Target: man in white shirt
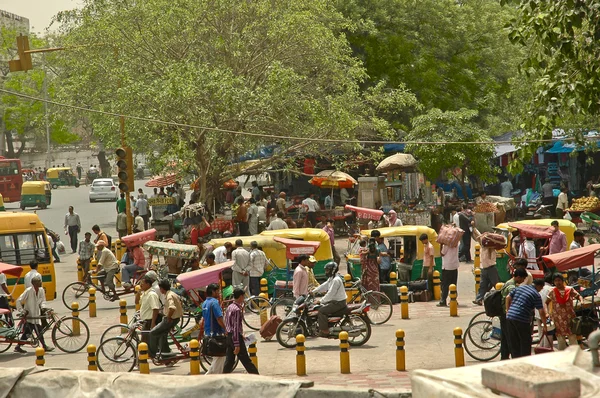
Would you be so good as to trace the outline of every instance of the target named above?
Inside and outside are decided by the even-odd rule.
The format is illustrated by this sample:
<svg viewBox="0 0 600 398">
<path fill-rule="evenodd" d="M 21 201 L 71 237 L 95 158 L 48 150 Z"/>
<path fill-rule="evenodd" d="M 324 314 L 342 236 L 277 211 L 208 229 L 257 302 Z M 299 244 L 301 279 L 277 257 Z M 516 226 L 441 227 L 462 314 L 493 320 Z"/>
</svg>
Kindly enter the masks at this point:
<svg viewBox="0 0 600 398">
<path fill-rule="evenodd" d="M 45 292 L 42 286 L 42 282 L 41 275 L 37 275 L 31 279 L 32 286 L 26 289 L 16 301 L 17 310 L 26 315 L 26 325 L 21 340 L 26 341 L 29 334 L 35 331 L 39 341 L 46 352 L 54 351 L 54 347 L 48 347 L 44 340 L 43 334 L 41 333 L 42 321 L 40 318 L 45 307 Z M 16 345 L 15 352 L 22 353 L 27 353 L 20 345 Z"/>
<path fill-rule="evenodd" d="M 440 302 L 436 305 L 439 307 L 443 307 L 448 306 L 446 302 L 449 292 L 449 286 L 452 284 L 457 285 L 459 262 L 458 249 L 458 245 L 451 247 L 450 246 L 441 244 L 440 247 L 440 251 L 442 258 L 442 276 L 441 295 Z"/>
<path fill-rule="evenodd" d="M 513 186 L 509 179 L 505 177 L 503 182 L 500 184 L 501 192 L 501 196 L 503 197 L 510 198 L 511 196 L 511 191 L 513 190 Z"/>
<path fill-rule="evenodd" d="M 496 266 L 497 253 L 495 249 L 491 247 L 485 247 L 483 244 L 483 236 L 474 226 L 474 222 L 472 222 L 473 230 L 473 239 L 477 241 L 481 245 L 480 256 L 481 279 L 479 291 L 476 296 L 476 299 L 472 302 L 477 305 L 483 305 L 483 301 L 484 295 L 494 287 L 499 281 L 499 275 Z"/>
<path fill-rule="evenodd" d="M 215 262 L 216 264 L 220 264 L 228 261 L 227 254 L 232 251 L 233 246 L 230 242 L 226 242 L 224 245 L 217 248 L 212 252 L 215 256 Z"/>
<path fill-rule="evenodd" d="M 250 235 L 258 235 L 258 207 L 254 198 L 250 198 L 249 201 L 250 205 L 247 210 L 248 224 Z"/>
<path fill-rule="evenodd" d="M 556 214 L 557 218 L 563 218 L 566 210 L 569 206 L 568 195 L 567 193 L 568 191 L 566 187 L 562 187 L 564 188 L 561 188 L 561 192 L 558 196 L 558 199 L 556 209 Z"/>
<path fill-rule="evenodd" d="M 264 273 L 268 261 L 265 254 L 258 245 L 256 241 L 251 242 L 250 262 L 249 281 L 250 287 L 250 291 L 251 295 L 256 296 L 260 295 L 260 280 Z"/>
<path fill-rule="evenodd" d="M 30 265 L 31 270 L 25 275 L 24 280 L 25 289 L 32 287 L 31 281 L 34 276 L 39 275 L 41 279 L 41 276 L 37 270 L 38 266 L 38 262 L 36 261 L 32 261 L 31 260 Z"/>
<path fill-rule="evenodd" d="M 149 218 L 148 207 L 148 202 L 146 198 L 146 196 L 140 188 L 140 194 L 136 202 L 136 208 L 138 211 L 143 220 L 144 230 L 148 229 Z"/>
<path fill-rule="evenodd" d="M 532 237 L 527 237 L 527 238 L 524 244 L 521 248 L 519 253 L 519 257 L 527 259 L 528 264 L 527 269 L 538 270 L 539 268 L 537 262 L 537 257 L 535 244 Z"/>
<path fill-rule="evenodd" d="M 317 211 L 319 210 L 319 206 L 318 202 L 314 200 L 314 194 L 311 193 L 307 198 L 302 201 L 302 206 L 306 209 L 307 213 L 307 220 L 310 224 L 310 227 L 315 228 L 317 221 Z"/>
<path fill-rule="evenodd" d="M 328 278 L 326 282 L 314 289 L 310 294 L 326 292 L 325 296 L 319 301 L 322 305 L 318 310 L 318 321 L 321 337 L 329 337 L 328 317 L 332 314 L 340 312 L 347 307 L 346 299 L 346 295 L 343 278 L 337 273 L 338 265 L 333 261 L 325 264 L 325 273 Z"/>
<path fill-rule="evenodd" d="M 232 266 L 232 285 L 235 287 L 243 285 L 244 290 L 248 291 L 249 285 L 250 255 L 248 251 L 243 248 L 243 241 L 239 239 L 235 241 L 236 249 L 232 253 L 232 260 L 234 263 Z"/>
<path fill-rule="evenodd" d="M 267 229 L 267 230 L 271 230 L 288 229 L 288 227 L 287 223 L 283 220 L 284 215 L 282 211 L 278 212 L 277 211 L 276 217 L 272 220 L 271 221 Z"/>
<path fill-rule="evenodd" d="M 574 238 L 568 250 L 572 250 L 580 248 L 584 246 L 585 242 L 585 234 L 584 232 L 580 230 L 576 230 L 574 233 Z"/>
<path fill-rule="evenodd" d="M 134 218 L 133 233 L 136 233 L 145 231 L 145 227 L 144 220 L 140 215 L 138 210 L 134 210 Z"/>
</svg>

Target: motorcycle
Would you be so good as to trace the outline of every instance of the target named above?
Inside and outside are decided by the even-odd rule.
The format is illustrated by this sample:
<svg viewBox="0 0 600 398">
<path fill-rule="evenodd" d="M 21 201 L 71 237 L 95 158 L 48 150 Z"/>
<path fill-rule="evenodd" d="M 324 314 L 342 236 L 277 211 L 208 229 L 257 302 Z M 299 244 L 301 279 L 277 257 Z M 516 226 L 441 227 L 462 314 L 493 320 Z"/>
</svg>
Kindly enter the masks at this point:
<svg viewBox="0 0 600 398">
<path fill-rule="evenodd" d="M 314 297 L 310 295 L 308 297 L 300 296 L 294 303 L 290 311 L 278 327 L 276 331 L 276 336 L 280 345 L 287 348 L 294 348 L 296 345 L 295 338 L 297 334 L 302 334 L 307 337 L 319 337 L 318 316 L 318 310 L 322 305 L 314 305 Z M 371 327 L 370 322 L 366 314 L 370 310 L 370 305 L 365 301 L 360 304 L 349 304 L 344 310 L 329 316 L 329 328 L 330 334 L 326 337 L 337 339 L 340 332 L 345 331 L 349 334 L 348 343 L 352 346 L 360 346 L 365 344 L 369 339 L 371 335 Z"/>
</svg>

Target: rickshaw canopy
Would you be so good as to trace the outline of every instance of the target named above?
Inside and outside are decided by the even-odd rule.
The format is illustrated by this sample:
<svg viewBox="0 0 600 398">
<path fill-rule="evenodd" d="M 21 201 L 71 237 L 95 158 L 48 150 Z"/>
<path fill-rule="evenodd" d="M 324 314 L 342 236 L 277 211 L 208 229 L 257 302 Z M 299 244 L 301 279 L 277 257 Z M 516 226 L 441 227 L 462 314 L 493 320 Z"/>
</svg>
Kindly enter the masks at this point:
<svg viewBox="0 0 600 398">
<path fill-rule="evenodd" d="M 205 287 L 212 283 L 220 283 L 221 277 L 221 273 L 225 270 L 231 268 L 233 261 L 229 261 L 224 263 L 193 271 L 184 273 L 177 276 L 176 280 L 183 286 L 186 291 Z"/>
<path fill-rule="evenodd" d="M 194 245 L 177 244 L 165 242 L 150 241 L 143 244 L 143 248 L 153 255 L 161 255 L 165 257 L 173 257 L 177 258 L 190 259 L 199 258 L 200 252 L 198 247 Z"/>
<path fill-rule="evenodd" d="M 349 205 L 345 205 L 345 209 L 352 211 L 356 213 L 356 217 L 360 219 L 365 219 L 377 221 L 381 219 L 383 212 L 382 210 L 363 208 Z"/>
<path fill-rule="evenodd" d="M 45 181 L 29 181 L 23 183 L 21 191 L 22 195 L 35 195 L 39 194 L 44 196 L 46 192 L 50 190 L 50 183 Z"/>
<path fill-rule="evenodd" d="M 558 221 L 559 225 L 559 229 L 566 235 L 567 241 L 567 249 L 573 241 L 573 234 L 577 228 L 575 224 L 568 220 L 564 219 L 537 219 L 535 220 L 526 220 L 511 222 L 510 225 L 531 225 L 536 226 L 551 227 L 551 223 L 554 221 Z M 503 223 L 496 226 L 497 229 L 501 229 L 506 230 L 510 233 L 516 230 L 516 228 L 512 226 L 509 226 L 509 223 Z M 512 242 L 512 238 L 509 233 L 508 239 L 507 249 L 509 249 Z"/>
<path fill-rule="evenodd" d="M 22 267 L 14 265 L 4 263 L 0 263 L 0 272 L 6 275 L 10 275 L 15 277 L 18 278 L 21 276 L 22 272 Z"/>
<path fill-rule="evenodd" d="M 591 245 L 564 252 L 542 256 L 543 260 L 548 267 L 555 267 L 559 271 L 565 271 L 576 268 L 594 265 L 595 254 L 600 250 L 600 243 Z"/>
<path fill-rule="evenodd" d="M 125 237 L 121 238 L 121 242 L 125 244 L 126 246 L 131 247 L 135 246 L 142 245 L 147 242 L 155 241 L 156 237 L 156 230 L 155 228 L 144 231 L 125 236 Z"/>
<path fill-rule="evenodd" d="M 279 237 L 273 237 L 274 241 L 281 243 L 286 246 L 286 259 L 292 260 L 298 256 L 303 254 L 310 255 L 314 255 L 318 248 L 320 247 L 321 243 L 317 241 L 303 241 L 285 238 Z"/>
<path fill-rule="evenodd" d="M 58 176 L 59 172 L 64 171 L 68 171 L 72 173 L 72 169 L 69 167 L 58 167 L 56 168 L 50 168 L 48 169 L 46 174 L 47 178 L 58 178 Z"/>
<path fill-rule="evenodd" d="M 430 243 L 433 245 L 436 258 L 440 256 L 440 248 L 437 242 L 437 234 L 435 230 L 426 226 L 410 226 L 406 226 L 377 228 L 373 230 L 365 230 L 361 231 L 361 235 L 365 235 L 369 238 L 372 231 L 376 230 L 380 232 L 380 236 L 386 238 L 402 237 L 415 236 L 417 245 L 417 259 L 423 259 L 424 250 L 424 246 L 419 239 L 421 234 L 426 234 Z"/>
<path fill-rule="evenodd" d="M 522 236 L 535 239 L 548 239 L 552 237 L 553 231 L 550 227 L 536 225 L 509 223 L 509 226 L 519 231 Z"/>
</svg>

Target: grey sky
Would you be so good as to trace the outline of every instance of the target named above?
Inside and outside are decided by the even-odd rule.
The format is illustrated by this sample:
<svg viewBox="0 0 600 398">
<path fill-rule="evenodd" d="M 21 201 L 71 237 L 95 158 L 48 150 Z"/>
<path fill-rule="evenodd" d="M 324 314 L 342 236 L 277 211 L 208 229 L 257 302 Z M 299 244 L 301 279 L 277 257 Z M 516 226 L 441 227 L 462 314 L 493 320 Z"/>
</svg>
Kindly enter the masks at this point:
<svg viewBox="0 0 600 398">
<path fill-rule="evenodd" d="M 83 3 L 79 0 L 0 0 L 0 9 L 10 12 L 29 19 L 31 30 L 34 32 L 44 32 L 46 27 L 51 23 L 52 17 L 60 11 L 76 8 Z"/>
</svg>

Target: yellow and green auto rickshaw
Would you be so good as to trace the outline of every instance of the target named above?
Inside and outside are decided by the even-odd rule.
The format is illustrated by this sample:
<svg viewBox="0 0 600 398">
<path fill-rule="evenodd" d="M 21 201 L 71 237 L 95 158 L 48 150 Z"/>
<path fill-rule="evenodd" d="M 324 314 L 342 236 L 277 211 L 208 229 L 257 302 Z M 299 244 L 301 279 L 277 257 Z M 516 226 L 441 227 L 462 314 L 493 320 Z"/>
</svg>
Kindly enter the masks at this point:
<svg viewBox="0 0 600 398">
<path fill-rule="evenodd" d="M 27 182 L 24 182 L 22 186 L 20 206 L 23 211 L 27 207 L 38 207 L 45 210 L 51 203 L 51 192 L 50 183 L 45 181 L 31 181 Z"/>
<path fill-rule="evenodd" d="M 46 179 L 51 185 L 52 189 L 56 189 L 60 186 L 72 186 L 79 187 L 80 183 L 70 167 L 59 167 L 55 168 L 50 168 L 47 170 Z"/>
<path fill-rule="evenodd" d="M 0 193 L 0 211 L 5 211 L 4 203 L 2 195 Z"/>
</svg>

